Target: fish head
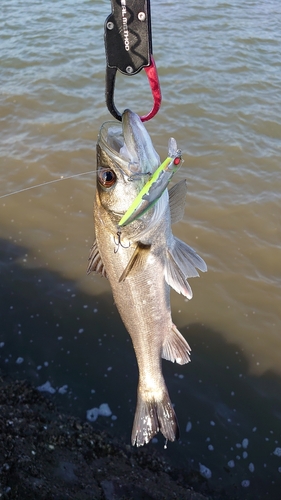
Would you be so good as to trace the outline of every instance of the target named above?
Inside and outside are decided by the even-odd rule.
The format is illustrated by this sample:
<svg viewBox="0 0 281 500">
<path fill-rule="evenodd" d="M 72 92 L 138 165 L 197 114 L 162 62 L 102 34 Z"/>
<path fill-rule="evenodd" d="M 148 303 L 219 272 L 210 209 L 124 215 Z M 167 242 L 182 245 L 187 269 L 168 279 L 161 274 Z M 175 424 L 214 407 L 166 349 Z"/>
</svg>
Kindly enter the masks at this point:
<svg viewBox="0 0 281 500">
<path fill-rule="evenodd" d="M 98 201 L 117 221 L 121 218 L 148 180 L 150 175 L 153 174 L 160 164 L 160 159 L 152 144 L 150 137 L 139 116 L 130 110 L 125 110 L 122 116 L 122 125 L 115 122 L 107 122 L 102 125 L 97 144 L 97 195 Z"/>
</svg>

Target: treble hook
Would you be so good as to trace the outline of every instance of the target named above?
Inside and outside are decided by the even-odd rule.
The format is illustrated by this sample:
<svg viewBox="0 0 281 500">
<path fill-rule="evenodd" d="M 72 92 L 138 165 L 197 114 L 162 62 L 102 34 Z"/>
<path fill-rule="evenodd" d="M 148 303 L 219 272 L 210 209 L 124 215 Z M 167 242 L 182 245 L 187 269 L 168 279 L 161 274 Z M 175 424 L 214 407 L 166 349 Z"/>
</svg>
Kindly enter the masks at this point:
<svg viewBox="0 0 281 500">
<path fill-rule="evenodd" d="M 115 255 L 118 251 L 119 249 L 119 245 L 120 246 L 125 249 L 130 247 L 130 241 L 128 245 L 128 246 L 123 245 L 121 241 L 121 233 L 122 235 L 121 231 L 117 231 L 117 241 L 116 243 L 116 239 L 114 235 L 114 242 L 117 248 L 114 249 L 114 250 Z"/>
</svg>

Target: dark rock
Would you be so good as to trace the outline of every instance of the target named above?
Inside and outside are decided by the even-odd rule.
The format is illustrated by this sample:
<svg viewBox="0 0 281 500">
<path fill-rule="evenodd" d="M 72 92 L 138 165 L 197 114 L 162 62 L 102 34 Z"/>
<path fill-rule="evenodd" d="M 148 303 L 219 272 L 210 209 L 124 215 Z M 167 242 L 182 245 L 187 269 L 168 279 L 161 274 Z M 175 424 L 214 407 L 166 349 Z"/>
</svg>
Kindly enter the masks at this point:
<svg viewBox="0 0 281 500">
<path fill-rule="evenodd" d="M 21 500 L 168 500 L 176 499 L 187 500 L 205 500 L 210 497 L 200 493 L 200 483 L 198 482 L 198 492 L 194 491 L 196 484 L 191 488 L 181 474 L 155 452 L 151 453 L 144 449 L 134 449 L 103 432 L 96 432 L 91 425 L 76 418 L 59 413 L 51 401 L 25 382 L 2 379 L 0 383 L 0 497 L 4 499 Z"/>
</svg>

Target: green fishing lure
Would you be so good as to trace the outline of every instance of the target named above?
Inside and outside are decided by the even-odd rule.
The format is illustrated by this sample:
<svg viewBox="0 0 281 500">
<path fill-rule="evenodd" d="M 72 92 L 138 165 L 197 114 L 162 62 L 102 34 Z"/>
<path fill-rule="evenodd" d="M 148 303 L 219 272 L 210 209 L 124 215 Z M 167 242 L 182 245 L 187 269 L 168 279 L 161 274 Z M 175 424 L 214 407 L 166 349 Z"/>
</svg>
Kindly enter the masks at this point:
<svg viewBox="0 0 281 500">
<path fill-rule="evenodd" d="M 120 227 L 127 225 L 142 216 L 147 210 L 153 206 L 163 193 L 175 172 L 177 171 L 181 164 L 181 150 L 177 149 L 175 139 L 171 138 L 169 141 L 169 152 L 170 154 L 151 176 L 121 219 L 118 225 Z"/>
</svg>

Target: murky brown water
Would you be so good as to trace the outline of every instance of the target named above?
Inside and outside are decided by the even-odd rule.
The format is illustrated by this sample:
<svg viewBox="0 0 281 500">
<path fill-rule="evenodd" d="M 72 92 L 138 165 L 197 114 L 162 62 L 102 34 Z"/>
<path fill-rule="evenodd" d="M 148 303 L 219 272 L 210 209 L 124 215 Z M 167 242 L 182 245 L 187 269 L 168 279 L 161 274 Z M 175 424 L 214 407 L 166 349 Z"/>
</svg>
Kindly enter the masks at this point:
<svg viewBox="0 0 281 500">
<path fill-rule="evenodd" d="M 194 295 L 189 303 L 172 293 L 173 319 L 193 348 L 192 363 L 184 368 L 165 363 L 164 371 L 182 429 L 182 443 L 169 446 L 168 452 L 178 456 L 182 462 L 192 460 L 211 469 L 213 482 L 249 498 L 278 498 L 281 485 L 281 396 L 281 316 L 280 309 L 281 261 L 280 252 L 281 178 L 280 167 L 281 109 L 280 98 L 281 68 L 280 5 L 277 0 L 262 2 L 215 1 L 181 2 L 152 2 L 154 52 L 159 72 L 163 95 L 162 111 L 146 126 L 162 159 L 166 158 L 168 138 L 173 134 L 184 153 L 184 163 L 175 180 L 187 178 L 189 187 L 184 220 L 175 227 L 175 233 L 196 249 L 207 262 L 209 271 L 198 279 L 190 280 Z M 25 188 L 95 169 L 95 143 L 100 125 L 110 118 L 104 102 L 104 74 L 103 23 L 110 10 L 110 1 L 52 2 L 2 0 L 1 8 L 0 172 L 1 304 L 0 365 L 5 372 L 28 378 L 39 386 L 48 380 L 54 388 L 69 385 L 66 394 L 58 396 L 60 402 L 83 416 L 87 409 L 107 401 L 118 420 L 98 420 L 99 425 L 109 426 L 129 440 L 134 410 L 137 373 L 132 347 L 113 304 L 108 283 L 98 277 L 86 277 L 87 255 L 93 238 L 92 208 L 95 180 L 94 173 L 29 190 Z M 128 107 L 143 114 L 151 108 L 151 98 L 145 74 L 131 79 L 118 76 L 116 100 L 120 109 Z"/>
</svg>

